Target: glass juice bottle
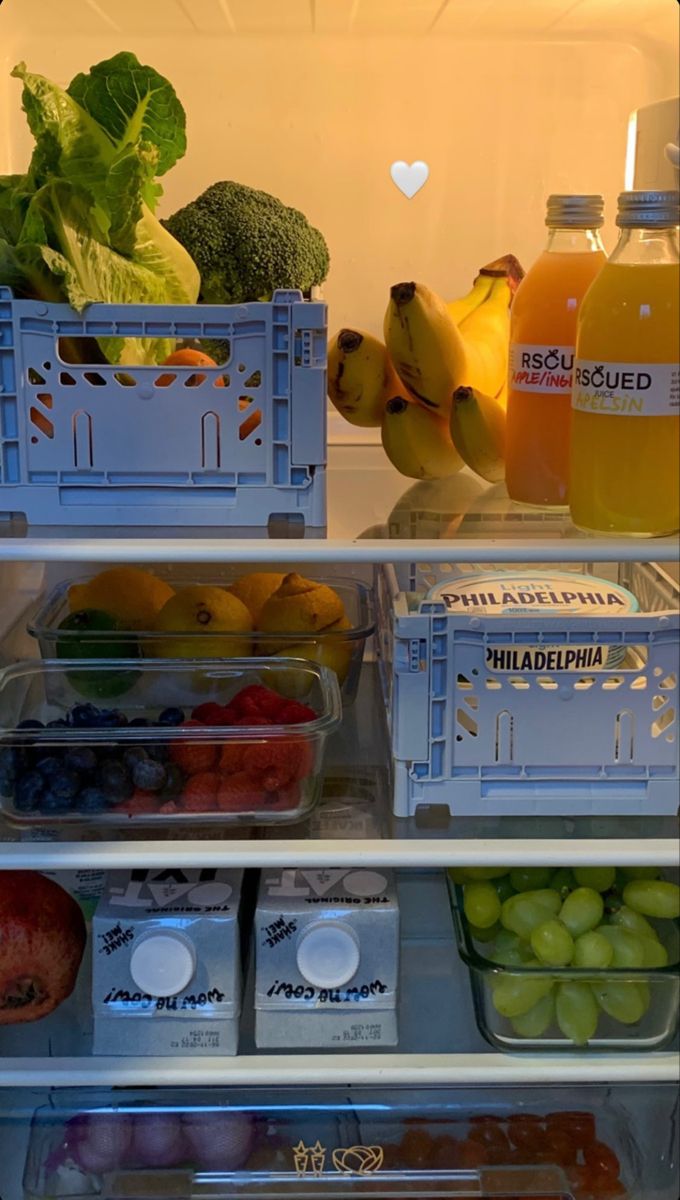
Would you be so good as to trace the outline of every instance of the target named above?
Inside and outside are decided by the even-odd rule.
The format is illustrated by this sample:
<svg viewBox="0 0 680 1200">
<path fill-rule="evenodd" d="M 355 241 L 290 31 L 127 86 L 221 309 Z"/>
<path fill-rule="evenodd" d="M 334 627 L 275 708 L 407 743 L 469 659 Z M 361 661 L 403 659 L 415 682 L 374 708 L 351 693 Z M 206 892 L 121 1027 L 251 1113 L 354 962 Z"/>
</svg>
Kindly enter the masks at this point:
<svg viewBox="0 0 680 1200">
<path fill-rule="evenodd" d="M 546 221 L 549 231 L 548 245 L 519 286 L 511 308 L 510 363 L 506 441 L 506 482 L 511 499 L 535 506 L 567 507 L 572 374 L 578 310 L 583 296 L 607 259 L 598 233 L 603 221 L 603 198 L 598 195 L 552 195 L 548 198 Z"/>
<path fill-rule="evenodd" d="M 570 506 L 573 523 L 587 531 L 644 537 L 674 533 L 680 527 L 680 366 L 680 261 L 678 240 L 679 192 L 625 192 L 620 196 L 617 222 L 621 231 L 618 246 L 584 298 L 578 326 L 572 418 L 570 481 Z"/>
</svg>

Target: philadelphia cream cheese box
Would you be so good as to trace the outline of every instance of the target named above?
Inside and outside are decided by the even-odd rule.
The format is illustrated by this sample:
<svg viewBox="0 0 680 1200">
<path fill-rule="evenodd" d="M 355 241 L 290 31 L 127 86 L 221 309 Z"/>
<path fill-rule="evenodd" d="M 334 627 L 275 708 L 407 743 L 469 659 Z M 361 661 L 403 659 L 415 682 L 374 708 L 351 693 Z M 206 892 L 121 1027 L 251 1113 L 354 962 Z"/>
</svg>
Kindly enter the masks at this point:
<svg viewBox="0 0 680 1200">
<path fill-rule="evenodd" d="M 94 1053 L 141 1055 L 232 1055 L 237 1053 L 242 987 L 241 944 L 239 921 L 243 875 L 242 870 L 170 869 L 111 872 L 93 918 L 93 965 Z"/>
<path fill-rule="evenodd" d="M 399 969 L 399 911 L 395 878 L 390 870 L 346 869 L 283 869 L 262 871 L 254 923 L 256 1043 L 259 1048 L 340 1047 L 351 1048 L 396 1045 L 398 1041 L 397 1004 Z"/>
<path fill-rule="evenodd" d="M 449 614 L 484 617 L 536 618 L 540 621 L 563 617 L 611 617 L 614 630 L 616 618 L 636 613 L 640 609 L 636 597 L 621 585 L 579 572 L 520 572 L 508 570 L 459 576 L 437 583 L 427 594 L 427 600 L 442 603 Z M 549 629 L 541 638 L 540 644 L 530 644 L 521 639 L 521 624 L 517 623 L 518 638 L 510 637 L 487 644 L 486 665 L 490 671 L 570 671 L 611 669 L 622 664 L 626 648 L 596 640 L 580 643 L 575 632 L 572 640 L 562 635 L 551 645 Z M 563 628 L 569 629 L 568 620 Z"/>
</svg>

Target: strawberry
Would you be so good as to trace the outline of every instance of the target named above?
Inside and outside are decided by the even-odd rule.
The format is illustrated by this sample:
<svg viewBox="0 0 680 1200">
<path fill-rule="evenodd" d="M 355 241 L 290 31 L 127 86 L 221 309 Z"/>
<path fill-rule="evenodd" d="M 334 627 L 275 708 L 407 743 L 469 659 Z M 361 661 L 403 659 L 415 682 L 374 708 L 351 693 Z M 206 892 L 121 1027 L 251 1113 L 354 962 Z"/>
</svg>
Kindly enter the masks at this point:
<svg viewBox="0 0 680 1200">
<path fill-rule="evenodd" d="M 219 770 L 224 774 L 230 774 L 242 771 L 243 767 L 243 757 L 245 748 L 245 744 L 241 742 L 225 742 L 221 748 L 219 762 Z"/>
<path fill-rule="evenodd" d="M 185 785 L 179 799 L 180 806 L 188 811 L 197 812 L 214 811 L 217 807 L 217 793 L 222 781 L 220 775 L 215 772 L 201 772 L 191 776 Z"/>
<path fill-rule="evenodd" d="M 262 799 L 262 791 L 257 782 L 251 775 L 244 771 L 240 771 L 222 779 L 217 795 L 217 805 L 220 810 L 226 812 L 247 812 L 261 807 Z"/>
<path fill-rule="evenodd" d="M 170 745 L 170 759 L 183 770 L 186 775 L 191 775 L 209 771 L 215 766 L 217 760 L 219 748 L 214 744 L 208 744 L 199 742 L 177 741 Z M 194 719 L 185 723 L 177 728 L 200 727 L 201 723 Z"/>
<path fill-rule="evenodd" d="M 252 726 L 250 727 L 270 726 L 272 722 L 266 717 L 256 714 L 254 715 L 246 715 L 239 718 L 233 722 L 233 725 L 243 727 Z"/>
<path fill-rule="evenodd" d="M 317 719 L 317 715 L 312 708 L 295 700 L 289 700 L 283 705 L 278 714 L 277 723 L 284 724 L 299 724 L 311 722 Z"/>
<path fill-rule="evenodd" d="M 158 794 L 137 788 L 131 797 L 121 803 L 116 805 L 115 809 L 116 813 L 122 812 L 131 815 L 135 815 L 153 813 L 159 811 Z"/>
</svg>

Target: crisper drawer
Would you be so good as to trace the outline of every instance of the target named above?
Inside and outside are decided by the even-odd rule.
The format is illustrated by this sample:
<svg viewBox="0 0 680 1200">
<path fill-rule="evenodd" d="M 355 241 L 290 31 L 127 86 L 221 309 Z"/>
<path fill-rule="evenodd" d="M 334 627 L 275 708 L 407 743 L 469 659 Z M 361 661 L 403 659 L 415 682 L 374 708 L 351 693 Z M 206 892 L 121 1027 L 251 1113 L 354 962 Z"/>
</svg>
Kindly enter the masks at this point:
<svg viewBox="0 0 680 1200">
<path fill-rule="evenodd" d="M 677 1159 L 668 1144 L 677 1100 L 672 1087 L 587 1086 L 558 1088 L 466 1088 L 439 1091 L 361 1090 L 350 1093 L 326 1090 L 175 1091 L 57 1092 L 5 1101 L 0 1137 L 5 1173 L 4 1200 L 226 1200 L 247 1195 L 269 1200 L 308 1197 L 458 1197 L 530 1200 L 672 1200 Z M 655 1122 L 654 1155 L 649 1152 L 651 1121 Z"/>
</svg>

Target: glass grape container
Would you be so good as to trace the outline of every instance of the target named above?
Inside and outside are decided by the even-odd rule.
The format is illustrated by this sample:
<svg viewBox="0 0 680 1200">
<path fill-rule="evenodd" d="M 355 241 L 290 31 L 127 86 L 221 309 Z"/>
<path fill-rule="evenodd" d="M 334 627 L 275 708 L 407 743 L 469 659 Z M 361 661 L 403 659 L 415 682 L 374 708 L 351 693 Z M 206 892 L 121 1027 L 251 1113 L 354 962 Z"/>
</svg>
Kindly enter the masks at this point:
<svg viewBox="0 0 680 1200">
<path fill-rule="evenodd" d="M 566 868 L 531 868 L 508 871 L 449 871 L 449 888 L 459 953 L 468 967 L 477 1024 L 483 1037 L 495 1047 L 508 1052 L 656 1051 L 668 1046 L 677 1034 L 680 985 L 680 929 L 676 913 L 678 886 L 666 880 L 629 878 L 612 868 L 575 869 L 585 886 Z"/>
</svg>

